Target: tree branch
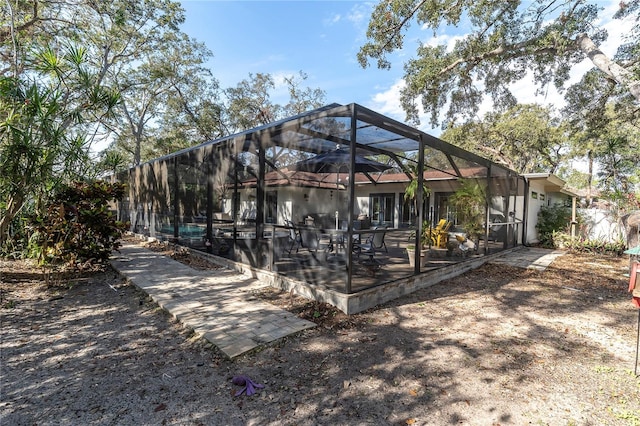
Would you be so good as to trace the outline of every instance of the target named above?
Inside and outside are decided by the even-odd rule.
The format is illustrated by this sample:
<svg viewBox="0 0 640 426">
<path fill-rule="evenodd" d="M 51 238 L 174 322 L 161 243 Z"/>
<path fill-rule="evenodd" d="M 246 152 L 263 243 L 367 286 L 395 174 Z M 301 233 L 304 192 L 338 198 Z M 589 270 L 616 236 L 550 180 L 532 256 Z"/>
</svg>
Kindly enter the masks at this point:
<svg viewBox="0 0 640 426">
<path fill-rule="evenodd" d="M 478 63 L 486 59 L 497 57 L 512 52 L 511 57 L 517 57 L 525 54 L 525 52 L 518 52 L 532 43 L 531 41 L 527 41 L 511 45 L 502 45 L 492 50 L 473 56 L 466 58 L 460 58 L 441 70 L 437 75 L 442 75 L 450 72 L 459 66 L 465 63 Z M 554 47 L 542 47 L 526 53 L 526 54 L 551 53 L 556 53 L 557 49 Z"/>
<path fill-rule="evenodd" d="M 384 31 L 385 33 L 390 34 L 387 38 L 386 42 L 380 47 L 380 51 L 383 52 L 387 49 L 393 39 L 400 31 L 405 25 L 418 11 L 426 2 L 428 0 L 422 0 L 415 6 L 411 13 L 406 16 L 399 24 Z"/>
<path fill-rule="evenodd" d="M 33 8 L 33 18 L 19 26 L 15 26 L 14 16 L 14 12 L 10 2 L 7 0 L 7 7 L 9 8 L 11 16 L 11 24 L 9 28 L 0 30 L 0 40 L 4 40 L 10 36 L 13 38 L 15 32 L 21 31 L 28 28 L 32 26 L 39 21 L 40 21 L 40 17 L 38 15 L 38 0 L 34 1 Z"/>
<path fill-rule="evenodd" d="M 634 79 L 633 74 L 628 70 L 624 68 L 604 54 L 595 44 L 586 33 L 579 35 L 575 41 L 581 51 L 586 54 L 595 66 L 619 84 L 627 88 L 638 102 L 640 100 L 640 81 Z"/>
</svg>

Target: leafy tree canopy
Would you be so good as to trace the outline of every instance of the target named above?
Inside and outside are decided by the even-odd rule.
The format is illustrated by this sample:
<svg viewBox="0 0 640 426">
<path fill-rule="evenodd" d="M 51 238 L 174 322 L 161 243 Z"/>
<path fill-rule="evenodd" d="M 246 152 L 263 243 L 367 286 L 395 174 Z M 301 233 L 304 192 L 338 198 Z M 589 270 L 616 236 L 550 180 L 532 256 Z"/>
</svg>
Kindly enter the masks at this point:
<svg viewBox="0 0 640 426">
<path fill-rule="evenodd" d="M 87 122 L 101 116 L 107 116 L 119 100 L 119 94 L 96 83 L 96 75 L 85 69 L 84 50 L 71 47 L 56 55 L 48 47 L 33 56 L 35 67 L 29 78 L 23 74 L 18 77 L 0 76 L 0 243 L 5 242 L 10 223 L 26 203 L 33 202 L 37 204 L 61 184 L 71 179 L 80 179 L 92 176 L 88 154 L 88 146 L 91 136 L 87 131 Z"/>
<path fill-rule="evenodd" d="M 511 84 L 525 78 L 530 71 L 538 88 L 552 83 L 560 89 L 568 79 L 571 67 L 585 58 L 589 58 L 601 73 L 613 84 L 623 87 L 626 94 L 637 104 L 640 100 L 640 63 L 637 59 L 640 46 L 640 31 L 638 21 L 639 0 L 621 2 L 616 18 L 636 16 L 636 24 L 626 43 L 621 46 L 615 58 L 609 58 L 598 49 L 598 44 L 607 38 L 606 32 L 598 27 L 598 13 L 602 8 L 599 3 L 581 0 L 487 1 L 459 0 L 384 0 L 374 8 L 367 32 L 368 42 L 362 46 L 358 56 L 359 63 L 365 68 L 373 59 L 380 68 L 389 68 L 391 64 L 387 57 L 392 52 L 403 47 L 406 30 L 414 22 L 432 30 L 435 37 L 450 25 L 469 30 L 450 49 L 444 44 L 420 44 L 415 57 L 406 62 L 404 68 L 406 85 L 401 94 L 401 103 L 408 120 L 418 123 L 419 107 L 429 114 L 432 126 L 439 122 L 441 111 L 448 105 L 445 121 L 452 121 L 457 117 L 474 117 L 484 96 L 489 94 L 497 110 L 512 106 L 517 102 L 509 88 Z"/>
<path fill-rule="evenodd" d="M 0 235 L 0 244 L 7 240 L 9 225 L 25 204 L 40 206 L 59 186 L 73 179 L 90 178 L 95 175 L 89 152 L 92 142 L 114 130 L 115 112 L 123 103 L 123 96 L 127 88 L 119 84 L 130 70 L 144 65 L 150 54 L 160 49 L 167 36 L 175 33 L 184 18 L 180 4 L 166 0 L 117 0 L 106 2 L 87 0 L 43 0 L 39 1 L 6 1 L 0 9 L 0 56 L 3 60 L 0 70 Z"/>
<path fill-rule="evenodd" d="M 536 105 L 523 105 L 519 104 L 503 113 L 489 113 L 481 120 L 474 120 L 458 126 L 451 126 L 445 130 L 441 136 L 442 139 L 503 165 L 520 173 L 547 172 L 556 172 L 563 159 L 563 154 L 568 143 L 564 129 L 557 120 L 552 118 L 552 113 L 549 109 Z"/>
<path fill-rule="evenodd" d="M 566 96 L 567 104 L 562 113 L 570 134 L 567 156 L 587 162 L 588 168 L 587 173 L 583 176 L 570 169 L 563 173 L 574 179 L 573 183 L 585 181 L 587 203 L 591 202 L 593 187 L 597 187 L 603 195 L 612 199 L 623 199 L 624 195 L 634 192 L 634 186 L 640 184 L 640 162 L 638 158 L 640 133 L 640 107 L 621 94 L 620 87 L 605 78 L 603 74 L 592 70 L 585 75 L 580 83 L 569 88 Z"/>
<path fill-rule="evenodd" d="M 229 130 L 233 133 L 242 131 L 320 107 L 325 103 L 325 92 L 318 88 L 302 87 L 308 76 L 301 71 L 296 75 L 285 76 L 282 83 L 287 89 L 289 95 L 288 102 L 283 105 L 275 102 L 270 98 L 276 87 L 276 82 L 272 75 L 265 73 L 249 74 L 249 78 L 243 80 L 234 87 L 228 88 L 225 92 L 227 103 L 227 121 Z M 305 158 L 301 153 L 293 153 L 288 149 L 281 147 L 273 147 L 267 154 L 269 161 L 274 165 L 281 167 Z"/>
<path fill-rule="evenodd" d="M 622 195 L 633 193 L 636 185 L 640 184 L 640 128 L 639 128 L 617 118 L 610 107 L 607 115 L 609 120 L 603 130 L 599 134 L 593 155 L 599 167 L 597 174 L 599 188 L 605 193 L 616 197 Z"/>
<path fill-rule="evenodd" d="M 309 87 L 303 88 L 302 84 L 308 79 L 308 75 L 301 71 L 296 75 L 285 76 L 282 83 L 286 88 L 289 95 L 288 102 L 283 105 L 272 102 L 271 96 L 276 87 L 276 82 L 272 75 L 265 73 L 249 74 L 248 78 L 241 81 L 236 86 L 225 90 L 227 101 L 228 122 L 231 132 L 242 131 L 307 111 L 323 106 L 325 99 L 325 92 L 319 88 L 313 89 Z"/>
</svg>

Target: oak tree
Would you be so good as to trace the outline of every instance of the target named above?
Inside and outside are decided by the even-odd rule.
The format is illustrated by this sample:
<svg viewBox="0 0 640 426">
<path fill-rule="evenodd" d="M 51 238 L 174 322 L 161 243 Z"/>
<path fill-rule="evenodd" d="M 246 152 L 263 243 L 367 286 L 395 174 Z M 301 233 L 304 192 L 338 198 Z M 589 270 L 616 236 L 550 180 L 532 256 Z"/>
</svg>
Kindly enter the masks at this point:
<svg viewBox="0 0 640 426">
<path fill-rule="evenodd" d="M 598 2 L 580 0 L 488 1 L 464 0 L 385 0 L 378 3 L 372 14 L 367 33 L 368 40 L 361 48 L 358 54 L 359 63 L 365 68 L 372 59 L 381 68 L 388 68 L 392 65 L 387 55 L 404 46 L 404 37 L 409 26 L 416 23 L 432 31 L 434 37 L 448 27 L 457 27 L 466 32 L 449 49 L 445 43 L 420 44 L 415 55 L 404 64 L 404 79 L 406 84 L 401 94 L 401 103 L 409 120 L 418 123 L 419 107 L 429 114 L 432 126 L 440 121 L 440 113 L 447 106 L 445 121 L 452 121 L 457 117 L 474 117 L 485 94 L 491 97 L 497 110 L 513 106 L 516 100 L 509 86 L 532 73 L 535 84 L 540 88 L 550 84 L 561 87 L 568 81 L 570 68 L 585 58 L 589 58 L 597 69 L 615 84 L 623 87 L 636 104 L 640 101 L 640 62 L 634 57 L 609 58 L 597 47 L 607 36 L 607 32 L 598 27 L 599 12 L 602 8 Z M 620 9 L 614 18 L 636 17 L 635 26 L 621 50 L 638 52 L 640 42 L 638 16 L 640 0 L 620 2 Z"/>
<path fill-rule="evenodd" d="M 560 121 L 554 118 L 550 109 L 534 104 L 525 105 L 519 104 L 503 113 L 487 113 L 482 120 L 476 119 L 463 124 L 447 128 L 441 136 L 442 139 L 503 165 L 520 173 L 549 172 L 556 172 L 564 159 L 563 153 L 566 149 L 568 143 L 565 130 Z"/>
</svg>

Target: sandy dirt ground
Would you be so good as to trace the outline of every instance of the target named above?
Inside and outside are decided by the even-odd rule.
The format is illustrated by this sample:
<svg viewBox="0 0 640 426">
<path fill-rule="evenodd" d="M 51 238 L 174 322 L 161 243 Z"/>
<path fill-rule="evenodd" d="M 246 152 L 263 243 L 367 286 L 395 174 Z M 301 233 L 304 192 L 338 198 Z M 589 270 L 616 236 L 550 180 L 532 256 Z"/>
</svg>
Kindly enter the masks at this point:
<svg viewBox="0 0 640 426">
<path fill-rule="evenodd" d="M 112 270 L 44 283 L 41 272 L 25 261 L 0 261 L 1 366 L 0 425 L 382 425 L 640 425 L 640 379 L 633 376 L 638 314 L 627 291 L 628 258 L 563 255 L 544 272 L 489 265 L 358 315 L 346 316 L 330 307 L 265 288 L 255 295 L 319 323 L 317 327 L 231 361 L 183 327 Z M 232 377 L 243 373 L 265 387 L 252 396 L 234 396 L 241 388 L 232 384 Z"/>
</svg>

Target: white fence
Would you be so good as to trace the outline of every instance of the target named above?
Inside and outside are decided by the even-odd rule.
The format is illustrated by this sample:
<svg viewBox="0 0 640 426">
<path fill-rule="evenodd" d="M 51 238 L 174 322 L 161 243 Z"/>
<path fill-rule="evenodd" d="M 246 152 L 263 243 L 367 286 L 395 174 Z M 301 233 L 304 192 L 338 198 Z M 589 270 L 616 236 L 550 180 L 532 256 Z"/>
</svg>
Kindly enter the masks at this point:
<svg viewBox="0 0 640 426">
<path fill-rule="evenodd" d="M 605 240 L 603 241 L 612 242 L 621 239 L 626 240 L 626 231 L 620 222 L 615 218 L 613 218 L 609 210 L 595 209 L 577 209 L 578 213 L 584 218 L 584 223 L 581 230 L 590 239 Z"/>
</svg>

